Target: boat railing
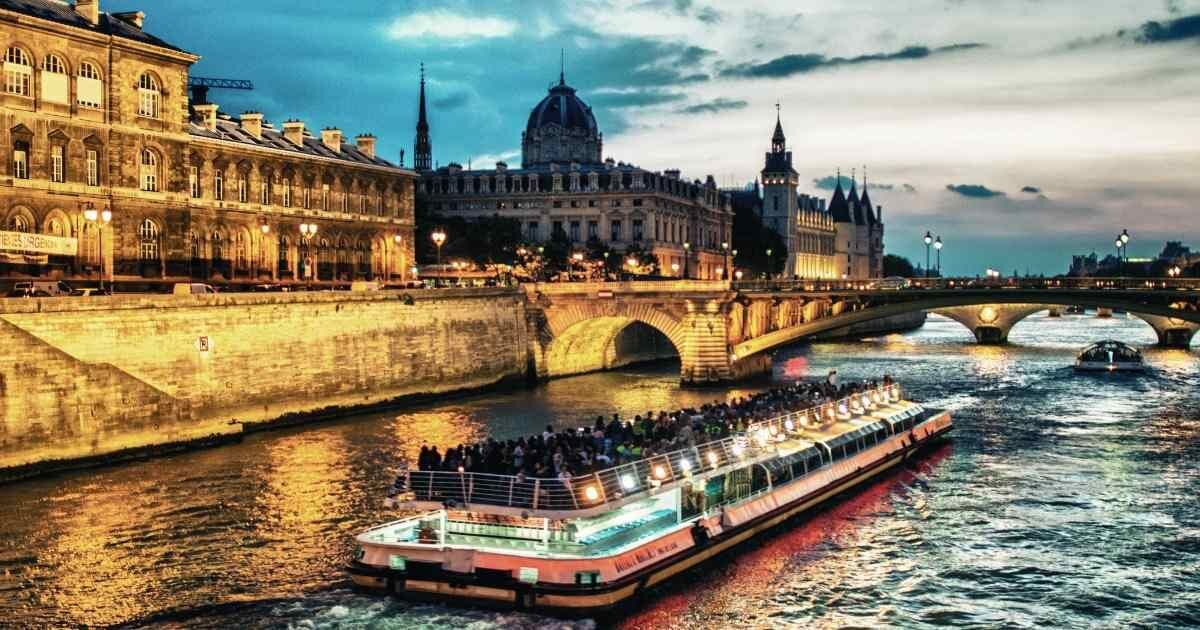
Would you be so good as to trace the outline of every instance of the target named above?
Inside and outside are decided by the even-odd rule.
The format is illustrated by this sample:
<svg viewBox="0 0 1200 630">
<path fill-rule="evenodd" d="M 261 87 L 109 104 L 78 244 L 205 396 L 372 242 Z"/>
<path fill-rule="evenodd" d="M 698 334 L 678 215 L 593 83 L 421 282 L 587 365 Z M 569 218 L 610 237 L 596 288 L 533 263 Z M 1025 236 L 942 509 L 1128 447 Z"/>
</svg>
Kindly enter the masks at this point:
<svg viewBox="0 0 1200 630">
<path fill-rule="evenodd" d="M 514 475 L 452 471 L 407 471 L 401 475 L 402 488 L 413 500 L 421 502 L 438 502 L 451 507 L 476 504 L 544 511 L 571 511 L 595 508 L 608 503 L 651 492 L 663 486 L 745 460 L 778 441 L 798 434 L 806 428 L 823 428 L 835 422 L 862 416 L 881 405 L 897 402 L 901 399 L 899 386 L 893 384 L 872 389 L 811 408 L 790 412 L 750 424 L 746 430 L 725 438 L 615 466 L 590 474 L 566 478 L 536 478 Z"/>
</svg>

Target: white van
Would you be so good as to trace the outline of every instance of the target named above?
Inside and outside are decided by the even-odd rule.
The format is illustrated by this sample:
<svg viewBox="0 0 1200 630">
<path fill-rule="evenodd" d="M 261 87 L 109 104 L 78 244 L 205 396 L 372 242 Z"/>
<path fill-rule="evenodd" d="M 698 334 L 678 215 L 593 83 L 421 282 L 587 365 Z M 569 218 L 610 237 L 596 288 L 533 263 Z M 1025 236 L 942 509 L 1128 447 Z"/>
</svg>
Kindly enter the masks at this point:
<svg viewBox="0 0 1200 630">
<path fill-rule="evenodd" d="M 182 295 L 193 295 L 216 294 L 217 290 L 209 284 L 201 283 L 175 283 L 173 289 L 173 295 L 179 296 Z"/>
</svg>

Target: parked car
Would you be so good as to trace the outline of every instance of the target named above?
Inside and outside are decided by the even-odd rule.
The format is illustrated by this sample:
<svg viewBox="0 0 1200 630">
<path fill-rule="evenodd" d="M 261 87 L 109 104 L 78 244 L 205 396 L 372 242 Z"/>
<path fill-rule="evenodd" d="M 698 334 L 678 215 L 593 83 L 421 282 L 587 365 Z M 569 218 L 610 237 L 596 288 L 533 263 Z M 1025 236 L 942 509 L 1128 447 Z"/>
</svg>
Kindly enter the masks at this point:
<svg viewBox="0 0 1200 630">
<path fill-rule="evenodd" d="M 179 296 L 182 295 L 193 295 L 216 294 L 217 290 L 211 285 L 203 283 L 176 283 L 173 288 L 173 295 Z"/>
<path fill-rule="evenodd" d="M 6 297 L 57 297 L 74 295 L 78 293 L 67 283 L 63 281 L 22 281 L 15 284 Z"/>
<path fill-rule="evenodd" d="M 73 295 L 85 297 L 100 296 L 111 296 L 113 291 L 109 288 L 102 289 L 93 287 L 86 288 L 76 289 Z"/>
</svg>

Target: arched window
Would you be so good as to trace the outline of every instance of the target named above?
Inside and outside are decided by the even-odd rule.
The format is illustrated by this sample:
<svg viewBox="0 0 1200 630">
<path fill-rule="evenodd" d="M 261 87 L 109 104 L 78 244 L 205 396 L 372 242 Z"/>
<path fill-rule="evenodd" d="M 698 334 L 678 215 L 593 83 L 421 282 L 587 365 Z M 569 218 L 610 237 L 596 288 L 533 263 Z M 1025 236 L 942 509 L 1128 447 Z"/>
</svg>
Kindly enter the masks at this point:
<svg viewBox="0 0 1200 630">
<path fill-rule="evenodd" d="M 211 257 L 213 261 L 218 261 L 223 259 L 223 240 L 220 232 L 214 232 L 211 237 L 210 243 L 211 247 Z"/>
<path fill-rule="evenodd" d="M 290 247 L 289 240 L 286 236 L 280 235 L 278 241 L 278 263 L 281 270 L 289 268 L 288 262 L 289 260 Z"/>
<path fill-rule="evenodd" d="M 69 89 L 70 81 L 65 64 L 59 56 L 50 53 L 43 59 L 40 92 L 41 100 L 65 105 L 69 103 Z"/>
<path fill-rule="evenodd" d="M 141 151 L 140 177 L 141 190 L 151 192 L 158 192 L 158 156 L 153 150 L 148 148 Z"/>
<path fill-rule="evenodd" d="M 139 258 L 143 261 L 159 260 L 159 226 L 152 220 L 147 218 L 140 225 L 138 229 L 139 241 Z"/>
<path fill-rule="evenodd" d="M 236 230 L 233 235 L 234 239 L 235 269 L 247 269 L 249 265 L 249 240 L 244 230 Z"/>
<path fill-rule="evenodd" d="M 102 107 L 103 101 L 103 82 L 99 69 L 95 64 L 88 62 L 82 62 L 79 67 L 77 83 L 77 101 L 80 106 L 88 108 L 98 109 Z"/>
<path fill-rule="evenodd" d="M 6 93 L 27 97 L 31 96 L 31 81 L 32 69 L 29 57 L 20 47 L 9 47 L 6 53 L 4 69 L 5 79 L 5 89 Z"/>
<path fill-rule="evenodd" d="M 190 231 L 188 237 L 191 259 L 200 259 L 200 240 L 198 234 L 194 231 Z"/>
<path fill-rule="evenodd" d="M 161 91 L 159 84 L 156 78 L 148 73 L 143 73 L 139 79 L 139 104 L 138 115 L 155 119 L 159 117 L 159 111 Z"/>
<path fill-rule="evenodd" d="M 68 233 L 66 222 L 60 217 L 54 216 L 47 221 L 45 227 L 45 233 L 52 236 L 67 237 Z"/>
<path fill-rule="evenodd" d="M 30 232 L 30 224 L 27 218 L 23 215 L 19 214 L 15 214 L 10 218 L 9 227 L 10 230 L 16 232 L 26 233 Z"/>
</svg>

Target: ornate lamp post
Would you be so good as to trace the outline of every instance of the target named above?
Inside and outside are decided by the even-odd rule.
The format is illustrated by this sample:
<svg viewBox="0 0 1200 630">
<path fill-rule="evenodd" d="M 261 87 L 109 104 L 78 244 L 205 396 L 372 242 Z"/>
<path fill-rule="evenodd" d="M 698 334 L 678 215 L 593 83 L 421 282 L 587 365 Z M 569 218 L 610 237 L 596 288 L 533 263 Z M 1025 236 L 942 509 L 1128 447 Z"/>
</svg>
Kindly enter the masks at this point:
<svg viewBox="0 0 1200 630">
<path fill-rule="evenodd" d="M 1124 260 L 1122 254 L 1122 250 L 1124 243 L 1120 235 L 1114 240 L 1116 250 L 1116 256 L 1118 265 L 1117 276 L 1119 277 L 1123 274 Z"/>
<path fill-rule="evenodd" d="M 773 253 L 773 249 L 767 248 L 765 252 L 767 257 L 767 271 L 766 275 L 767 279 L 771 278 L 773 274 L 773 267 L 771 263 L 771 258 Z"/>
<path fill-rule="evenodd" d="M 688 279 L 688 269 L 690 254 L 690 250 L 691 246 L 690 242 L 683 242 L 684 256 L 684 279 Z"/>
<path fill-rule="evenodd" d="M 447 236 L 444 230 L 439 228 L 432 231 L 431 238 L 437 248 L 437 264 L 440 270 L 441 260 L 441 250 L 442 246 L 446 240 Z"/>
<path fill-rule="evenodd" d="M 270 232 L 270 227 L 264 219 L 260 226 L 260 230 L 262 235 L 260 242 L 260 270 L 267 270 L 266 256 L 267 238 Z"/>
<path fill-rule="evenodd" d="M 399 234 L 395 234 L 393 238 L 395 245 L 396 252 L 395 257 L 397 261 L 400 260 L 402 249 L 403 237 Z M 389 280 L 391 280 L 393 274 L 392 272 L 397 265 L 394 261 L 385 274 L 385 277 Z M 401 280 L 404 280 L 403 275 L 403 267 L 401 267 Z"/>
<path fill-rule="evenodd" d="M 304 266 L 304 275 L 307 285 L 311 288 L 311 282 L 316 274 L 315 263 L 316 262 L 311 250 L 311 240 L 317 234 L 318 228 L 317 224 L 302 223 L 299 227 L 302 240 L 305 246 L 306 258 L 303 262 Z"/>
<path fill-rule="evenodd" d="M 939 234 L 934 241 L 933 246 L 937 253 L 937 261 L 936 259 L 938 277 L 941 277 L 940 253 L 944 245 Z"/>
<path fill-rule="evenodd" d="M 929 278 L 930 254 L 930 246 L 933 241 L 933 237 L 929 231 L 927 231 L 923 238 L 926 248 L 926 253 L 925 278 Z"/>
<path fill-rule="evenodd" d="M 729 242 L 722 242 L 721 246 L 725 256 L 725 267 L 719 268 L 718 274 L 720 277 L 720 279 L 724 279 L 724 269 L 729 267 Z"/>
<path fill-rule="evenodd" d="M 1127 245 L 1130 240 L 1130 236 L 1127 229 L 1124 229 L 1119 237 L 1120 241 L 1121 239 L 1124 258 L 1124 262 L 1128 264 L 1128 254 Z"/>
<path fill-rule="evenodd" d="M 112 212 L 107 209 L 97 211 L 91 201 L 84 203 L 83 217 L 88 221 L 96 225 L 98 230 L 98 237 L 99 257 L 101 269 L 100 272 L 100 290 L 103 294 L 105 285 L 104 280 L 104 265 L 103 234 L 104 228 L 112 221 Z M 109 286 L 111 292 L 113 282 L 110 279 Z M 110 264 L 110 272 L 112 268 Z"/>
</svg>

